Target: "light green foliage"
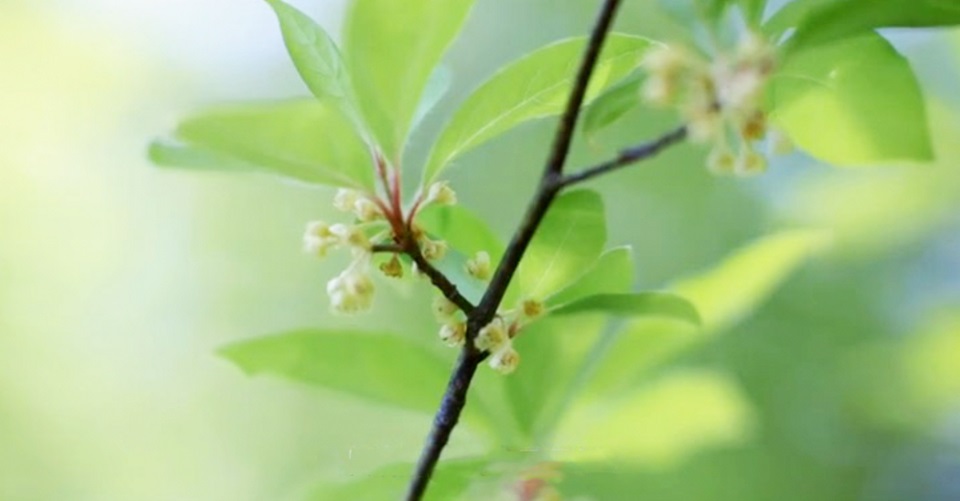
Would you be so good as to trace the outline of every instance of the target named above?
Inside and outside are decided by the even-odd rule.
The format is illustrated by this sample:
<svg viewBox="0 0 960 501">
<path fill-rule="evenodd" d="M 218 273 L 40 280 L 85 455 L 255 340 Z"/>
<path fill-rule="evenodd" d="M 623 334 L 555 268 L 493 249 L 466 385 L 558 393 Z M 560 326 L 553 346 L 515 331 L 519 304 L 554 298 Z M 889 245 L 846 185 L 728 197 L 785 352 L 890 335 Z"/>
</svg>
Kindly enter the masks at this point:
<svg viewBox="0 0 960 501">
<path fill-rule="evenodd" d="M 583 119 L 583 131 L 587 136 L 591 136 L 622 118 L 625 114 L 641 104 L 640 95 L 640 89 L 644 79 L 643 75 L 634 75 L 615 86 L 594 100 L 585 111 Z"/>
<path fill-rule="evenodd" d="M 822 0 L 798 0 L 785 8 L 770 21 L 771 31 L 780 32 L 789 26 L 795 26 L 796 30 L 787 44 L 787 51 L 802 50 L 833 41 L 866 34 L 875 28 L 894 27 L 930 27 L 960 25 L 960 3 L 950 0 L 838 0 L 830 2 Z"/>
<path fill-rule="evenodd" d="M 235 343 L 221 349 L 220 354 L 235 363 L 248 374 L 271 374 L 338 391 L 346 392 L 374 401 L 432 413 L 437 403 L 437 395 L 442 393 L 450 363 L 425 348 L 399 336 L 379 333 L 306 329 Z"/>
<path fill-rule="evenodd" d="M 545 302 L 548 307 L 560 306 L 588 296 L 607 293 L 624 293 L 630 290 L 633 282 L 634 270 L 632 249 L 628 247 L 619 247 L 607 251 L 579 278 L 568 286 L 557 293 L 550 296 Z"/>
<path fill-rule="evenodd" d="M 695 324 L 699 323 L 699 318 L 696 308 L 685 299 L 674 294 L 653 292 L 643 292 L 626 294 L 599 294 L 586 297 L 564 305 L 551 312 L 552 315 L 568 315 L 594 313 L 603 313 L 614 316 L 623 317 L 630 317 L 641 316 L 673 318 Z"/>
<path fill-rule="evenodd" d="M 355 0 L 349 11 L 345 31 L 345 56 L 349 64 L 357 99 L 362 112 L 380 145 L 390 160 L 399 161 L 407 134 L 428 80 L 446 50 L 462 26 L 473 3 L 469 0 Z"/>
<path fill-rule="evenodd" d="M 238 163 L 255 165 L 259 169 L 307 183 L 373 188 L 372 170 L 369 166 L 369 154 L 342 114 L 332 106 L 312 100 L 291 101 L 224 106 L 198 113 L 182 121 L 175 131 L 176 138 L 184 142 L 194 154 L 171 156 L 168 149 L 158 151 L 167 160 L 187 168 L 225 168 L 233 170 Z"/>
<path fill-rule="evenodd" d="M 273 8 L 279 20 L 285 44 L 292 60 L 301 77 L 313 94 L 320 99 L 332 99 L 345 109 L 353 106 L 349 103 L 350 93 L 350 80 L 349 73 L 336 45 L 326 32 L 313 20 L 295 8 L 280 0 L 267 0 L 268 4 Z"/>
<path fill-rule="evenodd" d="M 678 20 L 687 23 L 694 21 L 704 22 L 711 25 L 719 21 L 730 6 L 738 6 L 742 11 L 746 20 L 752 24 L 759 24 L 767 0 L 659 0 L 660 6 Z"/>
<path fill-rule="evenodd" d="M 860 165 L 908 160 L 929 161 L 932 155 L 927 118 L 919 85 L 909 63 L 884 39 L 875 33 L 807 50 L 788 59 L 771 84 L 772 118 L 798 146 L 817 158 L 838 166 Z"/>
<path fill-rule="evenodd" d="M 411 130 L 415 130 L 426 116 L 433 110 L 450 89 L 453 79 L 453 75 L 450 69 L 443 66 L 438 66 L 431 75 L 427 82 L 412 121 Z"/>
<path fill-rule="evenodd" d="M 325 485 L 315 490 L 309 499 L 313 501 L 348 500 L 384 500 L 395 499 L 404 491 L 414 468 L 414 464 L 392 464 L 380 468 L 358 480 L 345 483 Z M 444 461 L 439 464 L 424 498 L 427 501 L 448 501 L 458 499 L 468 488 L 478 475 L 491 465 L 492 460 L 488 458 L 481 459 L 461 459 Z"/>
<path fill-rule="evenodd" d="M 148 156 L 151 161 L 158 166 L 202 170 L 246 171 L 257 170 L 255 166 L 234 158 L 194 145 L 188 145 L 175 141 L 159 139 L 154 141 L 149 145 Z"/>
<path fill-rule="evenodd" d="M 503 244 L 483 219 L 466 208 L 460 205 L 453 206 L 431 206 L 421 212 L 417 218 L 417 222 L 428 233 L 442 237 L 446 241 L 456 250 L 468 256 L 472 256 L 478 252 L 483 251 L 488 252 L 494 265 L 498 262 L 504 251 Z"/>
<path fill-rule="evenodd" d="M 618 461 L 662 468 L 670 466 L 704 448 L 741 443 L 749 436 L 752 426 L 752 408 L 734 380 L 719 373 L 701 370 L 674 372 L 645 385 L 635 386 L 625 393 L 593 405 L 580 406 L 568 413 L 558 429 L 555 445 L 557 459 L 568 461 Z"/>
<path fill-rule="evenodd" d="M 435 144 L 426 166 L 424 180 L 431 181 L 453 160 L 464 153 L 526 121 L 559 114 L 565 106 L 585 43 L 585 38 L 576 38 L 555 43 L 527 55 L 502 69 L 477 89 L 461 105 L 448 123 Z M 652 45 L 646 38 L 614 33 L 610 35 L 600 56 L 587 96 L 588 101 L 632 72 L 637 66 L 644 51 Z"/>
<path fill-rule="evenodd" d="M 516 287 L 526 297 L 541 299 L 561 289 L 580 275 L 593 264 L 602 252 L 606 238 L 605 218 L 602 200 L 598 193 L 587 190 L 570 191 L 558 197 L 551 206 L 528 248 L 517 274 Z"/>
<path fill-rule="evenodd" d="M 820 231 L 796 230 L 777 233 L 760 239 L 734 253 L 716 267 L 705 273 L 676 282 L 671 289 L 692 302 L 700 313 L 705 329 L 715 331 L 722 330 L 741 320 L 744 316 L 754 310 L 789 276 L 812 256 L 822 250 L 829 241 L 829 237 Z"/>
</svg>

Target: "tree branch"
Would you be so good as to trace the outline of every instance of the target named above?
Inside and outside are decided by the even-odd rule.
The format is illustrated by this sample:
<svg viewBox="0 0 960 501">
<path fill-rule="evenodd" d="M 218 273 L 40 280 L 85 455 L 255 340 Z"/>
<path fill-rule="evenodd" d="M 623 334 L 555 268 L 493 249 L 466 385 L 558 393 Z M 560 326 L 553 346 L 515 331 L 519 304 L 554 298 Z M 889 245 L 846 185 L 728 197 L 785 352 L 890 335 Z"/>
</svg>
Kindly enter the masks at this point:
<svg viewBox="0 0 960 501">
<path fill-rule="evenodd" d="M 427 260 L 423 255 L 415 239 L 411 237 L 406 239 L 406 242 L 400 247 L 414 262 L 417 266 L 417 269 L 428 277 L 433 285 L 450 301 L 456 305 L 466 314 L 469 315 L 475 310 L 475 306 L 459 292 L 457 286 Z"/>
<path fill-rule="evenodd" d="M 613 159 L 589 168 L 562 177 L 558 183 L 560 189 L 570 186 L 619 169 L 654 156 L 662 150 L 687 138 L 687 126 L 680 126 L 651 141 L 629 148 L 621 150 L 618 155 Z"/>
<path fill-rule="evenodd" d="M 492 320 L 514 273 L 535 231 L 561 186 L 556 180 L 560 178 L 567 158 L 581 107 L 601 50 L 610 30 L 621 0 L 604 0 L 603 4 L 586 48 L 565 110 L 561 118 L 537 193 L 528 208 L 526 215 L 514 235 L 479 305 L 469 313 L 466 341 L 445 393 L 406 495 L 406 501 L 419 501 L 423 495 L 442 452 L 465 404 L 468 390 L 477 367 L 486 355 L 477 352 L 472 342 L 480 329 Z"/>
</svg>

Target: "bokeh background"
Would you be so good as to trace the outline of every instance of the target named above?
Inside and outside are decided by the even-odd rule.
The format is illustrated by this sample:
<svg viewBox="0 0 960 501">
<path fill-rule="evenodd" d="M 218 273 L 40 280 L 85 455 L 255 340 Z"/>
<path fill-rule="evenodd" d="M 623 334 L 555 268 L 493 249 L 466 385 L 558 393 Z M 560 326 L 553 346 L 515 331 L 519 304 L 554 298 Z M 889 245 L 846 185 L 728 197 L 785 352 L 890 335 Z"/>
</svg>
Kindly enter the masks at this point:
<svg viewBox="0 0 960 501">
<path fill-rule="evenodd" d="M 270 177 L 155 170 L 145 161 L 145 145 L 192 108 L 217 102 L 308 95 L 286 56 L 276 22 L 266 4 L 257 0 L 3 0 L 0 4 L 0 376 L 0 501 L 295 500 L 321 480 L 355 478 L 382 464 L 414 459 L 430 422 L 427 416 L 382 408 L 339 395 L 268 378 L 247 378 L 213 352 L 227 342 L 296 327 L 319 325 L 406 326 L 433 337 L 435 328 L 409 303 L 426 303 L 417 290 L 381 291 L 375 315 L 354 319 L 329 314 L 323 284 L 340 263 L 309 260 L 298 251 L 303 222 L 328 215 L 331 192 L 283 184 Z M 802 225 L 835 229 L 835 245 L 796 275 L 752 316 L 723 337 L 672 362 L 673 367 L 705 367 L 728 374 L 750 406 L 752 432 L 738 440 L 698 445 L 680 437 L 672 461 L 566 479 L 565 492 L 606 500 L 960 500 L 960 141 L 960 32 L 890 33 L 915 66 L 925 88 L 938 159 L 933 165 L 837 170 L 797 154 L 777 161 L 769 175 L 744 181 L 712 178 L 702 169 L 702 152 L 685 146 L 650 164 L 594 183 L 606 196 L 612 244 L 633 244 L 638 264 L 637 286 L 652 287 L 708 266 L 738 246 L 777 228 Z M 586 31 L 597 3 L 580 0 L 481 0 L 446 62 L 454 71 L 454 87 L 417 136 L 414 158 L 469 88 L 504 62 L 547 42 Z M 522 128 L 463 158 L 450 175 L 463 203 L 485 216 L 502 236 L 509 233 L 538 174 L 553 125 L 547 121 Z M 669 126 L 670 117 L 640 112 L 593 142 L 579 145 L 573 162 L 580 165 Z M 645 1 L 631 1 L 623 13 L 620 29 L 661 39 L 683 35 Z M 344 1 L 292 1 L 337 35 Z M 469 436 L 456 445 L 469 451 Z"/>
</svg>

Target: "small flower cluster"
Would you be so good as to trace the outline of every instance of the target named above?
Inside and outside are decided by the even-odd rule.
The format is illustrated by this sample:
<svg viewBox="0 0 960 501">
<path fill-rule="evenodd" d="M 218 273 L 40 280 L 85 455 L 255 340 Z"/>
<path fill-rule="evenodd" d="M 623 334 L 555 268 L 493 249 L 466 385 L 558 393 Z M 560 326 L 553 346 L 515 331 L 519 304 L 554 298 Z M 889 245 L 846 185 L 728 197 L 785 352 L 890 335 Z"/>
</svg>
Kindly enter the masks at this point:
<svg viewBox="0 0 960 501">
<path fill-rule="evenodd" d="M 503 374 L 509 374 L 516 369 L 520 361 L 520 356 L 514 347 L 512 341 L 525 325 L 542 316 L 545 312 L 545 305 L 540 301 L 529 298 L 521 300 L 517 308 L 502 313 L 479 331 L 474 343 L 478 350 L 491 352 L 489 363 L 490 367 Z"/>
<path fill-rule="evenodd" d="M 353 259 L 346 269 L 327 283 L 327 292 L 334 310 L 345 313 L 353 313 L 368 310 L 372 305 L 375 288 L 369 273 L 372 257 L 372 245 L 362 226 L 341 223 L 331 224 L 321 221 L 308 223 L 303 239 L 304 251 L 318 257 L 325 257 L 331 249 L 346 247 L 350 249 Z M 342 211 L 354 213 L 357 219 L 362 223 L 375 221 L 383 217 L 382 212 L 377 204 L 358 192 L 341 188 L 334 198 L 334 206 Z"/>
<path fill-rule="evenodd" d="M 764 172 L 767 167 L 766 157 L 757 150 L 756 143 L 768 136 L 768 126 L 762 103 L 765 87 L 775 68 L 776 56 L 774 47 L 759 35 L 750 33 L 743 38 L 732 54 L 720 54 L 712 62 L 700 55 L 680 47 L 662 46 L 649 52 L 642 64 L 650 75 L 642 89 L 642 98 L 654 106 L 677 108 L 686 121 L 688 134 L 692 141 L 713 145 L 707 163 L 711 171 L 718 174 L 750 175 Z M 780 153 L 784 149 L 783 145 L 774 145 L 774 151 Z"/>
</svg>

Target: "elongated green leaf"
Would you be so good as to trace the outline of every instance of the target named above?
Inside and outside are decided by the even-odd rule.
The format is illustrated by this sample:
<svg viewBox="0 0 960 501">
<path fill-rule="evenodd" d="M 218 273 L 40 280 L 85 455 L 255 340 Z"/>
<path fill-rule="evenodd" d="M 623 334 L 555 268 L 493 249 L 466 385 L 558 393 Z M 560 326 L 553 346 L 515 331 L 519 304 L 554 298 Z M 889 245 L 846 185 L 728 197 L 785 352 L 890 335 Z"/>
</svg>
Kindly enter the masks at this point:
<svg viewBox="0 0 960 501">
<path fill-rule="evenodd" d="M 216 170 L 245 172 L 256 170 L 256 166 L 247 163 L 216 152 L 210 151 L 194 145 L 188 145 L 175 141 L 164 139 L 152 141 L 148 149 L 148 157 L 156 166 L 203 170 Z"/>
<path fill-rule="evenodd" d="M 615 86 L 599 97 L 589 106 L 584 115 L 583 132 L 589 136 L 595 134 L 604 128 L 614 123 L 627 113 L 641 104 L 640 89 L 643 79 L 643 75 L 634 75 Z"/>
<path fill-rule="evenodd" d="M 794 230 L 771 235 L 754 242 L 733 254 L 716 267 L 705 273 L 675 283 L 671 289 L 692 302 L 699 312 L 705 328 L 709 330 L 719 330 L 730 326 L 752 311 L 778 287 L 783 281 L 808 259 L 823 249 L 829 240 L 823 232 L 810 230 Z"/>
<path fill-rule="evenodd" d="M 556 294 L 549 297 L 546 302 L 547 307 L 556 307 L 591 295 L 611 293 L 624 293 L 630 291 L 633 281 L 634 275 L 632 249 L 628 247 L 619 247 L 606 251 L 590 269 L 574 282 Z"/>
<path fill-rule="evenodd" d="M 452 72 L 447 68 L 442 65 L 436 68 L 427 82 L 412 121 L 411 130 L 415 130 L 426 116 L 433 110 L 449 90 L 452 83 Z"/>
<path fill-rule="evenodd" d="M 753 412 L 748 400 L 730 377 L 717 372 L 692 370 L 672 373 L 650 384 L 632 388 L 629 392 L 588 405 L 578 406 L 565 416 L 557 434 L 555 448 L 559 460 L 582 461 L 618 461 L 662 468 L 672 466 L 697 452 L 714 447 L 740 444 L 750 437 L 753 426 Z"/>
<path fill-rule="evenodd" d="M 796 30 L 786 45 L 786 52 L 795 51 L 846 38 L 864 35 L 877 28 L 892 27 L 936 27 L 960 25 L 960 3 L 953 0 L 838 0 L 830 2 L 819 0 L 799 0 L 796 7 L 784 14 L 784 19 L 776 20 L 777 26 L 792 21 L 796 22 Z"/>
<path fill-rule="evenodd" d="M 316 386 L 349 393 L 378 402 L 433 413 L 445 385 L 450 362 L 436 356 L 425 348 L 399 336 L 376 333 L 306 329 L 235 343 L 222 348 L 219 353 L 236 364 L 249 375 L 266 374 L 281 376 Z"/>
<path fill-rule="evenodd" d="M 879 35 L 869 34 L 807 50 L 788 60 L 771 85 L 772 118 L 798 146 L 813 156 L 834 165 L 843 166 L 865 165 L 903 161 L 929 161 L 932 157 L 932 148 L 924 103 L 917 80 L 907 60 Z"/>
<path fill-rule="evenodd" d="M 373 176 L 368 153 L 348 122 L 333 106 L 313 100 L 296 100 L 292 101 L 225 106 L 202 112 L 184 120 L 176 130 L 176 137 L 196 149 L 235 159 L 273 173 L 308 183 L 373 188 Z"/>
<path fill-rule="evenodd" d="M 559 114 L 565 106 L 585 43 L 585 38 L 575 38 L 555 43 L 536 51 L 505 67 L 474 91 L 460 107 L 440 135 L 428 160 L 424 175 L 425 182 L 434 179 L 449 162 L 466 152 L 526 121 Z M 611 34 L 600 56 L 587 96 L 589 101 L 632 72 L 637 66 L 642 55 L 652 44 L 648 39 L 621 34 Z"/>
<path fill-rule="evenodd" d="M 562 195 L 555 200 L 534 236 L 520 265 L 517 275 L 517 288 L 527 297 L 542 299 L 559 290 L 578 277 L 594 263 L 601 253 L 606 239 L 605 217 L 601 197 L 595 192 L 587 190 L 577 190 Z"/>
<path fill-rule="evenodd" d="M 314 95 L 319 98 L 331 98 L 335 100 L 348 99 L 350 92 L 350 77 L 336 45 L 326 32 L 318 24 L 305 14 L 281 0 L 266 0 L 275 12 L 279 20 L 285 44 L 293 62 L 303 80 Z"/>
<path fill-rule="evenodd" d="M 481 251 L 489 252 L 493 265 L 498 262 L 503 253 L 504 247 L 502 242 L 494 233 L 483 219 L 461 205 L 454 206 L 432 206 L 420 212 L 417 217 L 417 223 L 430 234 L 441 237 L 451 246 L 467 256 L 472 256 Z"/>
<path fill-rule="evenodd" d="M 641 293 L 615 294 L 600 294 L 586 297 L 564 305 L 550 312 L 551 315 L 568 315 L 594 313 L 600 313 L 623 317 L 637 317 L 646 316 L 671 318 L 696 324 L 700 322 L 699 316 L 695 307 L 687 300 L 674 294 L 654 292 L 643 292 Z"/>
<path fill-rule="evenodd" d="M 703 273 L 679 281 L 670 289 L 693 303 L 701 319 L 700 327 L 670 318 L 642 317 L 631 322 L 615 338 L 595 373 L 591 377 L 584 399 L 597 398 L 630 388 L 644 375 L 687 351 L 694 349 L 732 326 L 758 307 L 774 290 L 804 263 L 823 249 L 829 240 L 823 232 L 810 230 L 792 230 L 773 234 L 762 238 L 733 253 L 719 264 Z"/>
<path fill-rule="evenodd" d="M 463 24 L 474 0 L 355 0 L 348 15 L 345 33 L 346 56 L 349 63 L 360 108 L 384 151 L 391 160 L 398 160 L 424 88 L 432 72 Z"/>
</svg>

